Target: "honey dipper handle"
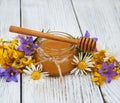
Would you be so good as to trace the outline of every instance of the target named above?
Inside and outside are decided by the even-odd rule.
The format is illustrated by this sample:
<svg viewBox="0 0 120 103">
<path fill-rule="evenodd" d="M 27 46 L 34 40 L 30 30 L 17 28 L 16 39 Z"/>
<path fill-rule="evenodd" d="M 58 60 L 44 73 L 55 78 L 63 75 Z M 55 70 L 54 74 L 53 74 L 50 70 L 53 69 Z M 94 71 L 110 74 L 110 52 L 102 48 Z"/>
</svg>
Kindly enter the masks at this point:
<svg viewBox="0 0 120 103">
<path fill-rule="evenodd" d="M 15 26 L 10 26 L 9 30 L 10 32 L 19 33 L 25 35 L 33 36 L 45 38 L 49 39 L 56 40 L 69 43 L 73 44 L 77 44 L 79 42 L 77 40 L 66 38 L 58 36 L 51 34 L 41 32 L 33 30 L 27 29 L 28 28 L 23 28 Z"/>
</svg>

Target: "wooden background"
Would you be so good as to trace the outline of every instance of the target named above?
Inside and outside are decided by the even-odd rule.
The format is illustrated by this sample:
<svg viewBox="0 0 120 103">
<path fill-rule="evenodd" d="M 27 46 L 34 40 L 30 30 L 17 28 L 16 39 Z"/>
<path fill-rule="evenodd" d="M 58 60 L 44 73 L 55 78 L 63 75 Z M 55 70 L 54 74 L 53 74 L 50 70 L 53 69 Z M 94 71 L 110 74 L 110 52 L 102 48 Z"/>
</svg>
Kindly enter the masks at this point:
<svg viewBox="0 0 120 103">
<path fill-rule="evenodd" d="M 99 44 L 102 44 L 100 49 L 104 48 L 110 51 L 112 50 L 113 54 L 115 54 L 119 60 L 120 54 L 120 48 L 119 44 L 120 40 L 120 0 L 0 0 L 0 37 L 6 40 L 10 40 L 17 35 L 10 33 L 8 29 L 10 25 L 15 25 L 29 28 L 42 31 L 42 29 L 49 30 L 47 29 L 62 31 L 69 33 L 75 36 L 80 36 L 84 34 L 87 29 L 90 32 L 92 37 L 97 36 L 99 39 Z M 0 80 L 0 103 L 120 103 L 120 79 L 112 81 L 110 84 L 103 84 L 100 88 L 91 82 L 91 75 L 81 77 L 77 76 L 73 76 L 69 75 L 64 77 L 64 82 L 61 86 L 58 78 L 48 78 L 43 85 L 29 84 L 25 82 L 24 76 L 21 83 L 19 78 L 19 83 L 10 82 L 12 83 L 7 83 L 3 80 Z"/>
</svg>

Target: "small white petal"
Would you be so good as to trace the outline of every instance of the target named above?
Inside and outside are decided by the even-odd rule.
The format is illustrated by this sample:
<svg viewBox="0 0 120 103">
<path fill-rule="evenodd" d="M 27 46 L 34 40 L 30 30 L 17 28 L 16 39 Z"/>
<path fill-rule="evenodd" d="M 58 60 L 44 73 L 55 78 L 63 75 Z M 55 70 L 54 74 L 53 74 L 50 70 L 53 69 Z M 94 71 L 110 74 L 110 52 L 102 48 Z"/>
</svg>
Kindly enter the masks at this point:
<svg viewBox="0 0 120 103">
<path fill-rule="evenodd" d="M 92 65 L 88 65 L 88 67 L 95 67 Z"/>
<path fill-rule="evenodd" d="M 80 70 L 78 68 L 75 73 L 75 76 L 77 76 Z"/>
<path fill-rule="evenodd" d="M 74 54 L 74 58 L 77 63 L 79 62 L 79 60 Z"/>
<path fill-rule="evenodd" d="M 34 71 L 36 71 L 36 69 L 35 65 L 31 64 L 33 72 Z"/>
<path fill-rule="evenodd" d="M 49 74 L 48 72 L 42 72 L 41 75 L 42 76 L 46 77 L 50 75 Z"/>
<path fill-rule="evenodd" d="M 89 68 L 85 68 L 85 70 L 89 71 L 93 71 Z"/>
<path fill-rule="evenodd" d="M 86 76 L 87 74 L 87 73 L 84 69 L 83 71 L 85 74 Z"/>
<path fill-rule="evenodd" d="M 81 53 L 83 52 L 79 53 L 79 60 L 81 61 L 83 58 L 83 53 Z"/>
<path fill-rule="evenodd" d="M 86 57 L 85 60 L 86 63 L 88 63 L 92 60 Z"/>
<path fill-rule="evenodd" d="M 74 69 L 70 71 L 70 74 L 76 73 L 74 72 L 78 69 L 76 68 L 74 68 Z"/>
<path fill-rule="evenodd" d="M 76 65 L 78 62 L 80 61 L 77 62 L 74 58 L 73 61 Z"/>
<path fill-rule="evenodd" d="M 40 64 L 39 70 L 42 71 L 43 66 L 44 65 Z"/>
<path fill-rule="evenodd" d="M 85 55 L 83 59 L 84 62 L 88 54 L 86 52 Z"/>
<path fill-rule="evenodd" d="M 82 76 L 83 75 L 83 71 L 81 70 L 80 72 L 82 73 L 80 75 Z"/>
<path fill-rule="evenodd" d="M 33 74 L 29 71 L 24 69 L 24 71 L 23 69 L 24 73 L 29 74 Z"/>
<path fill-rule="evenodd" d="M 93 62 L 90 62 L 86 64 L 91 65 L 96 64 Z"/>
<path fill-rule="evenodd" d="M 71 64 L 75 65 L 77 64 L 73 62 Z"/>
<path fill-rule="evenodd" d="M 33 71 L 27 66 L 26 65 L 26 69 L 30 71 L 32 74 Z"/>
<path fill-rule="evenodd" d="M 38 65 L 36 69 L 38 71 L 39 71 L 40 65 Z"/>
</svg>

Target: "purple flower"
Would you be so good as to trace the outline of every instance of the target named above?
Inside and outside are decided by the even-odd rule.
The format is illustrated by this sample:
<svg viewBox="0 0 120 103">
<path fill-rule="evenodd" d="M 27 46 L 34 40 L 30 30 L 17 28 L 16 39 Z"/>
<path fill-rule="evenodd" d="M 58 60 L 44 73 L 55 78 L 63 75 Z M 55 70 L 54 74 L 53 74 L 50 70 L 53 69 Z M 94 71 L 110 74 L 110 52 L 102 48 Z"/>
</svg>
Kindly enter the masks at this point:
<svg viewBox="0 0 120 103">
<path fill-rule="evenodd" d="M 6 77 L 6 82 L 12 82 L 10 81 L 18 82 L 17 76 L 19 73 L 19 72 L 15 70 L 11 67 L 9 69 L 4 72 L 4 76 Z"/>
<path fill-rule="evenodd" d="M 89 38 L 90 38 L 90 34 L 87 30 L 84 37 Z M 91 39 L 93 39 L 93 40 L 97 41 L 99 39 L 95 37 Z"/>
<path fill-rule="evenodd" d="M 37 47 L 33 42 L 33 37 L 27 37 L 26 39 L 23 37 L 21 37 L 20 40 L 21 44 L 18 48 L 19 51 L 22 51 L 26 53 L 24 54 L 28 56 L 32 54 L 30 53 Z"/>
<path fill-rule="evenodd" d="M 87 30 L 84 37 L 83 35 L 83 37 L 90 38 L 90 34 Z M 98 38 L 95 37 L 91 39 L 95 40 L 97 43 L 98 39 Z M 97 49 L 96 47 L 94 51 L 97 51 Z"/>
<path fill-rule="evenodd" d="M 0 68 L 0 77 L 1 79 L 4 75 L 5 69 L 4 68 Z"/>
<path fill-rule="evenodd" d="M 114 65 L 114 63 L 112 63 L 108 65 L 107 63 L 103 62 L 102 66 L 99 70 L 99 72 L 102 76 L 106 77 L 106 80 L 109 84 L 111 82 L 112 78 L 112 77 L 117 75 L 117 73 L 113 71 Z"/>
</svg>

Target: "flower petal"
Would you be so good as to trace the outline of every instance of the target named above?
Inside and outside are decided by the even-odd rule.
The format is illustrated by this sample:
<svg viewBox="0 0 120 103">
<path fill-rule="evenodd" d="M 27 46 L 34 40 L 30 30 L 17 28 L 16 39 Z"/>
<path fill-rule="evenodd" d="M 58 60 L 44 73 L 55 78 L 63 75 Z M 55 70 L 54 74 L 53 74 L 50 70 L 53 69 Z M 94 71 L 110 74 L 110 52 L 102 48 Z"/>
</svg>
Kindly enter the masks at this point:
<svg viewBox="0 0 120 103">
<path fill-rule="evenodd" d="M 12 80 L 12 78 L 11 77 L 7 77 L 6 80 L 6 82 L 11 82 Z"/>
<path fill-rule="evenodd" d="M 74 68 L 74 69 L 70 71 L 70 74 L 76 73 L 74 72 L 78 69 L 76 68 Z"/>
<path fill-rule="evenodd" d="M 94 39 L 92 40 L 98 41 L 98 38 L 95 37 L 91 39 Z"/>
<path fill-rule="evenodd" d="M 36 69 L 35 65 L 31 64 L 33 72 L 34 71 L 36 71 Z"/>
<path fill-rule="evenodd" d="M 110 83 L 112 79 L 111 76 L 106 76 L 106 82 L 109 83 Z"/>
<path fill-rule="evenodd" d="M 90 33 L 87 31 L 86 32 L 84 37 L 90 38 L 88 37 L 90 37 Z"/>
<path fill-rule="evenodd" d="M 31 74 L 33 73 L 28 70 L 24 70 L 26 69 L 22 70 L 25 71 L 23 72 L 27 74 Z"/>
<path fill-rule="evenodd" d="M 85 70 L 89 71 L 93 71 L 89 68 L 85 68 Z"/>
<path fill-rule="evenodd" d="M 78 68 L 75 73 L 75 76 L 77 76 L 80 70 Z"/>
<path fill-rule="evenodd" d="M 18 82 L 18 80 L 16 76 L 13 76 L 11 77 L 14 82 Z"/>
<path fill-rule="evenodd" d="M 28 41 L 26 41 L 30 43 L 33 42 L 33 37 L 28 37 Z"/>
<path fill-rule="evenodd" d="M 32 74 L 33 71 L 27 66 L 26 65 L 26 69 L 30 71 Z"/>
</svg>

